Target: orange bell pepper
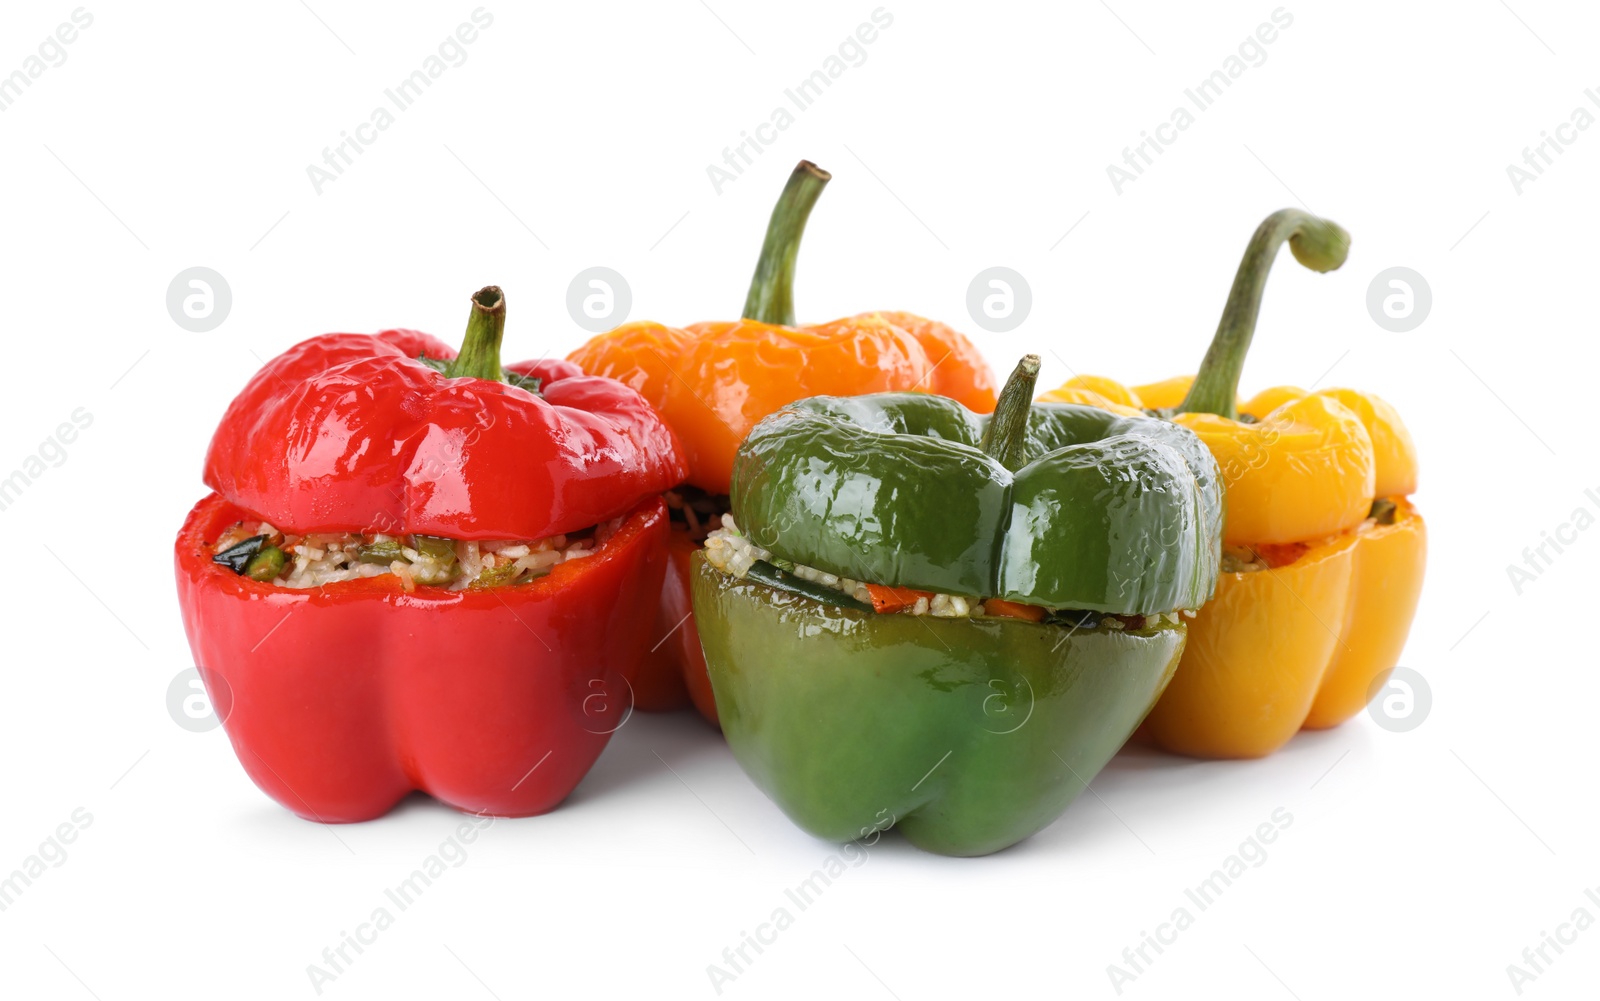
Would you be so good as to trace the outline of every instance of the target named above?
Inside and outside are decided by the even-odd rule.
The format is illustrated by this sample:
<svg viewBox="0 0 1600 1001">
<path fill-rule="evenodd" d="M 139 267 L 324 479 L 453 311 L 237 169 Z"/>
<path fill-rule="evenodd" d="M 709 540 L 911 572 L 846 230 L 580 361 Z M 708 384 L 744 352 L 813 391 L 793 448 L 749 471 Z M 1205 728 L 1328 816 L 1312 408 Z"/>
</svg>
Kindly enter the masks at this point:
<svg viewBox="0 0 1600 1001">
<path fill-rule="evenodd" d="M 1420 594 L 1426 559 L 1426 524 L 1407 498 L 1417 487 L 1416 447 L 1395 409 L 1374 395 L 1343 388 L 1310 392 L 1291 386 L 1273 387 L 1239 403 L 1237 387 L 1271 262 L 1286 239 L 1299 262 L 1316 271 L 1336 270 L 1347 257 L 1349 236 L 1334 224 L 1295 210 L 1282 210 L 1261 224 L 1247 248 L 1217 332 L 1198 374 L 1137 387 L 1094 376 L 1077 377 L 1040 399 L 1161 414 L 1199 434 L 1217 459 L 1225 484 L 1224 567 L 1214 597 L 1194 615 L 1178 672 L 1144 725 L 1144 732 L 1165 750 L 1207 758 L 1247 758 L 1271 754 L 1301 729 L 1335 727 L 1361 710 L 1394 668 L 1405 642 Z"/>
<path fill-rule="evenodd" d="M 807 218 L 831 175 L 806 160 L 795 169 L 773 211 L 741 320 L 698 323 L 681 329 L 649 321 L 629 323 L 595 337 L 568 356 L 587 373 L 619 379 L 643 395 L 678 433 L 689 466 L 687 484 L 716 501 L 713 520 L 725 511 L 734 457 L 747 432 L 762 418 L 799 399 L 819 395 L 850 396 L 881 392 L 920 391 L 949 396 L 978 413 L 994 410 L 997 382 L 981 355 L 965 336 L 941 323 L 903 312 L 872 312 L 814 325 L 796 325 L 792 294 L 796 259 Z M 717 720 L 697 633 L 688 605 L 688 556 L 699 544 L 689 526 L 674 521 L 675 541 L 658 624 L 667 640 L 658 645 L 635 690 L 636 707 L 649 711 L 674 708 L 688 695 L 706 718 Z M 690 507 L 688 518 L 703 520 L 703 514 Z"/>
</svg>

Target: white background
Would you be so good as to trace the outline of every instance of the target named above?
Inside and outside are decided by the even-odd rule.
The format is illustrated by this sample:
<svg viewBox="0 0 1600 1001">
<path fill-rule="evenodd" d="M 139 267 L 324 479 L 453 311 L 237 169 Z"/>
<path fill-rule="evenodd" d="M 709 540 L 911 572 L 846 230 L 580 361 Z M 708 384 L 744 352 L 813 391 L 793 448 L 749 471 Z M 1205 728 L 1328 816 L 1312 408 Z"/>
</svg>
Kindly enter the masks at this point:
<svg viewBox="0 0 1600 1001">
<path fill-rule="evenodd" d="M 1594 442 L 1596 127 L 1518 195 L 1505 170 L 1599 88 L 1596 11 L 1545 0 L 1450 4 L 1288 3 L 1294 25 L 1137 181 L 1116 194 L 1105 171 L 1268 19 L 1275 3 L 886 5 L 894 24 L 742 177 L 716 194 L 705 170 L 869 18 L 875 2 L 488 5 L 494 25 L 336 182 L 317 195 L 305 171 L 429 56 L 476 5 L 282 1 L 268 4 L 93 4 L 94 23 L 0 117 L 0 312 L 6 339 L 0 477 L 19 467 L 80 406 L 94 423 L 4 512 L 1 872 L 15 867 L 80 806 L 94 817 L 67 854 L 0 915 L 0 963 L 7 997 L 313 998 L 307 970 L 450 834 L 458 816 L 419 798 L 379 822 L 330 829 L 296 819 L 249 783 L 220 730 L 194 735 L 168 717 L 167 684 L 191 664 L 170 579 L 170 539 L 202 488 L 200 462 L 218 416 L 261 361 L 313 333 L 407 325 L 456 339 L 473 289 L 499 282 L 510 300 L 507 359 L 566 353 L 585 337 L 565 310 L 566 283 L 586 266 L 614 267 L 632 284 L 633 316 L 677 323 L 736 316 L 770 205 L 794 161 L 808 156 L 835 174 L 805 237 L 797 295 L 802 320 L 894 307 L 941 318 L 975 335 L 997 370 L 1040 350 L 1051 386 L 1077 370 L 1141 381 L 1194 370 L 1250 230 L 1271 210 L 1301 203 L 1353 232 L 1350 263 L 1323 277 L 1280 259 L 1243 386 L 1341 384 L 1373 390 L 1398 405 L 1419 443 L 1432 545 L 1427 586 L 1403 662 L 1428 680 L 1433 711 L 1416 730 L 1392 734 L 1365 715 L 1256 763 L 1204 763 L 1130 750 L 1050 829 L 997 857 L 951 861 L 885 837 L 724 990 L 724 997 L 1117 997 L 1106 972 L 1280 806 L 1295 818 L 1276 844 L 1123 993 L 1146 998 L 1516 997 L 1505 968 L 1582 906 L 1599 919 L 1594 763 L 1596 531 L 1584 533 L 1518 596 L 1505 569 L 1584 507 L 1600 514 Z M 568 803 L 547 817 L 500 822 L 332 984 L 325 997 L 716 997 L 706 972 L 837 847 L 800 833 L 746 780 L 713 730 L 683 714 L 629 721 Z M 992 265 L 1013 267 L 1032 284 L 1033 312 L 1015 332 L 985 335 L 966 316 L 967 283 Z M 198 264 L 225 275 L 235 301 L 220 328 L 192 334 L 168 317 L 164 291 L 178 271 Z M 1432 314 L 1410 333 L 1385 332 L 1366 311 L 1367 284 L 1389 266 L 1415 268 L 1432 287 Z M 7 4 L 0 17 L 0 74 L 16 69 L 73 10 L 71 2 Z M 1590 997 L 1600 974 L 1600 930 L 1588 929 L 1524 994 Z"/>
</svg>

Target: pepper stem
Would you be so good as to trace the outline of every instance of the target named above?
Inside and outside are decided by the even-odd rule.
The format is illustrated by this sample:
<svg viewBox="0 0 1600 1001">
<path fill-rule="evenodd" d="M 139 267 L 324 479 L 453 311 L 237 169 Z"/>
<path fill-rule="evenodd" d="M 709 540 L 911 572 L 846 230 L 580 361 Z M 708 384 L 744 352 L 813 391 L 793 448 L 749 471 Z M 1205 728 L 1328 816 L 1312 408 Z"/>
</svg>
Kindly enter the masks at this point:
<svg viewBox="0 0 1600 1001">
<path fill-rule="evenodd" d="M 793 287 L 796 259 L 808 216 L 832 175 L 809 161 L 803 159 L 793 171 L 771 214 L 763 245 L 743 309 L 743 318 L 776 325 L 794 325 Z"/>
<path fill-rule="evenodd" d="M 474 294 L 465 337 L 459 354 L 446 368 L 445 375 L 449 377 L 471 377 L 495 381 L 504 381 L 505 375 L 501 365 L 500 354 L 506 316 L 506 308 L 503 294 L 499 286 L 487 286 Z"/>
<path fill-rule="evenodd" d="M 1035 393 L 1035 384 L 1042 364 L 1039 355 L 1029 354 L 1022 358 L 1002 389 L 995 409 L 980 442 L 981 450 L 1013 472 L 1021 466 L 1029 418 Z"/>
<path fill-rule="evenodd" d="M 1323 273 L 1339 268 L 1347 258 L 1350 235 L 1335 223 L 1296 209 L 1283 209 L 1268 216 L 1255 231 L 1242 258 L 1218 327 L 1198 372 L 1177 412 L 1205 412 L 1237 420 L 1236 398 L 1239 380 L 1254 332 L 1267 277 L 1281 244 L 1287 240 L 1296 259 L 1309 269 Z"/>
</svg>

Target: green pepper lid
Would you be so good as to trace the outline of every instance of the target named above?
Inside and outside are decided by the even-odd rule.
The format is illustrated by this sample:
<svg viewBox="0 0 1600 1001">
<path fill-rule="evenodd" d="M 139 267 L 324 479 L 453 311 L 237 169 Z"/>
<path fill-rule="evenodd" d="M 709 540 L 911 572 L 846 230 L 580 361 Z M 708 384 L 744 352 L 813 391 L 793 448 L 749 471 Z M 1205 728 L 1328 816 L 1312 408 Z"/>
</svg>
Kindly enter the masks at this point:
<svg viewBox="0 0 1600 1001">
<path fill-rule="evenodd" d="M 1043 403 L 1027 409 L 1025 433 L 1009 436 L 1004 462 L 983 450 L 989 420 L 951 400 L 927 394 L 900 393 L 804 399 L 760 421 L 740 448 L 733 473 L 730 505 L 741 528 L 756 544 L 785 559 L 853 579 L 978 598 L 998 597 L 1042 606 L 1141 615 L 1199 607 L 1214 591 L 1220 560 L 1222 493 L 1216 463 L 1200 439 L 1187 429 L 1154 418 L 1124 417 L 1091 407 Z"/>
</svg>

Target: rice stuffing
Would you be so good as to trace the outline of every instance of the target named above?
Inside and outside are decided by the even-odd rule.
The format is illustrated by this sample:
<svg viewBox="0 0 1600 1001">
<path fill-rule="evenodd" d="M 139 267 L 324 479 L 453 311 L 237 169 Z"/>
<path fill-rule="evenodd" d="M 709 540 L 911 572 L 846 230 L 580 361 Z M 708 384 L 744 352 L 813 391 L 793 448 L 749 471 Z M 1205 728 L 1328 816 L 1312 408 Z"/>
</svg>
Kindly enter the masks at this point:
<svg viewBox="0 0 1600 1001">
<path fill-rule="evenodd" d="M 256 572 L 261 556 L 252 559 L 250 577 L 281 587 L 300 589 L 393 574 L 407 593 L 420 586 L 441 587 L 454 591 L 521 584 L 546 576 L 561 563 L 592 556 L 621 529 L 621 517 L 584 531 L 536 540 L 454 540 L 435 536 L 370 533 L 284 533 L 269 523 L 234 523 L 217 538 L 211 549 L 217 555 L 258 539 L 260 555 L 279 554 L 266 565 L 273 575 Z"/>
<path fill-rule="evenodd" d="M 717 570 L 742 579 L 756 562 L 774 562 L 772 553 L 743 536 L 732 516 L 725 513 L 721 516 L 721 526 L 706 535 L 704 552 L 707 562 Z M 897 614 L 951 618 L 972 618 L 986 615 L 983 602 L 973 597 L 938 593 L 928 597 L 918 597 L 915 603 Z M 798 577 L 847 594 L 870 605 L 872 597 L 864 582 L 837 575 L 815 568 L 782 561 L 781 566 Z M 1178 612 L 1144 616 L 1103 616 L 1104 621 L 1115 628 L 1142 628 L 1167 624 L 1176 625 L 1179 620 Z"/>
</svg>

